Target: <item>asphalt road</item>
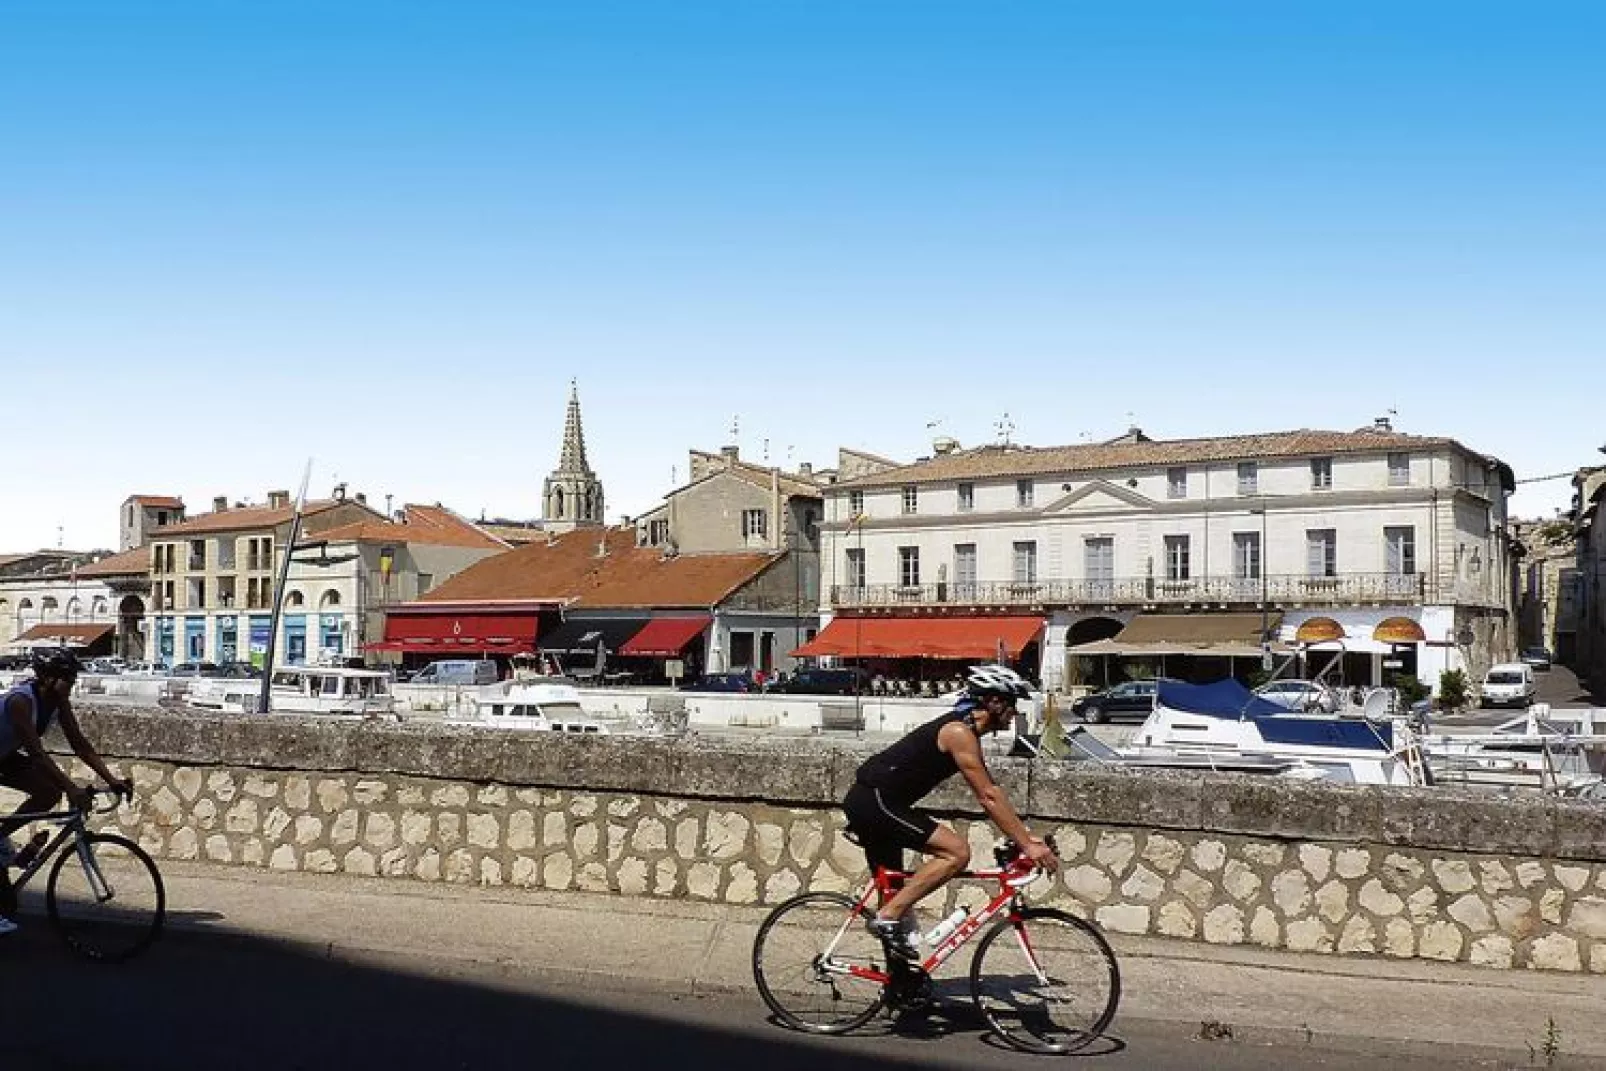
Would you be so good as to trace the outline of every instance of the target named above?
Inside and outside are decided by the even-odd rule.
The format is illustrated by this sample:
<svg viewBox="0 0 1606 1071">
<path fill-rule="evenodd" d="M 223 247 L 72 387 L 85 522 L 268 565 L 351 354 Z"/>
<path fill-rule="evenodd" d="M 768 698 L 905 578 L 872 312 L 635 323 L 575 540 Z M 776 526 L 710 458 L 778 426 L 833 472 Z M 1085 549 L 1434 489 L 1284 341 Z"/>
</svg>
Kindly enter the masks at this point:
<svg viewBox="0 0 1606 1071">
<path fill-rule="evenodd" d="M 857 1037 L 816 1039 L 772 1025 L 755 994 L 674 995 L 650 989 L 575 984 L 558 976 L 501 963 L 392 961 L 219 931 L 171 931 L 145 959 L 119 967 L 97 966 L 72 958 L 36 916 L 26 931 L 0 943 L 0 987 L 5 1004 L 0 1063 L 8 1071 L 131 1071 L 148 1068 L 312 1069 L 377 1067 L 389 1069 L 658 1068 L 863 1069 L 881 1067 L 1012 1068 L 1049 1065 L 1122 1069 L 1243 1069 L 1318 1068 L 1503 1069 L 1530 1065 L 1488 1050 L 1316 1037 L 1297 1031 L 1235 1030 L 1232 1038 L 1201 1039 L 1199 1024 L 1118 1019 L 1112 1036 L 1076 1058 L 1035 1057 L 1001 1048 L 967 1006 L 953 1003 L 926 1017 L 873 1024 Z M 1550 1068 L 1584 1067 L 1562 1055 Z"/>
</svg>

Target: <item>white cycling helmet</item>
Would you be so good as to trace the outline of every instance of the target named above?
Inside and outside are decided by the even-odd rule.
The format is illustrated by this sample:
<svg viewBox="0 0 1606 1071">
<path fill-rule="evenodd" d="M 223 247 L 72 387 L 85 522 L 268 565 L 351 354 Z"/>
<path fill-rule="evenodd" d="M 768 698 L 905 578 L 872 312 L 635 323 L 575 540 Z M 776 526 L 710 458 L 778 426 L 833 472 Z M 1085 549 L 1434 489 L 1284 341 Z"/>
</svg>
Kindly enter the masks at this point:
<svg viewBox="0 0 1606 1071">
<path fill-rule="evenodd" d="M 1031 686 L 1020 674 L 1003 665 L 988 664 L 971 667 L 966 678 L 966 688 L 972 696 L 979 697 L 989 694 L 995 694 L 1017 699 L 1027 698 L 1031 693 Z"/>
</svg>

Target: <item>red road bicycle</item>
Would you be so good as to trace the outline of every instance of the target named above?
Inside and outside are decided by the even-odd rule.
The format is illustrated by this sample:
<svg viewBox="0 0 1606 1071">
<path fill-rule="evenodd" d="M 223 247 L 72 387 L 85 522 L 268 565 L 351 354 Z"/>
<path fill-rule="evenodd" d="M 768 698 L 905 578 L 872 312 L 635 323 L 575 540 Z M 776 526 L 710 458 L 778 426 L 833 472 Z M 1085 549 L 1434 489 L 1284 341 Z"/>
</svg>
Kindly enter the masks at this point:
<svg viewBox="0 0 1606 1071">
<path fill-rule="evenodd" d="M 1068 1053 L 1084 1047 L 1102 1034 L 1115 1016 L 1120 996 L 1120 972 L 1112 949 L 1096 925 L 1060 910 L 1026 906 L 1023 893 L 1042 874 L 1012 841 L 1003 841 L 995 850 L 996 868 L 967 871 L 956 880 L 996 881 L 999 888 L 988 903 L 937 940 L 919 969 L 889 961 L 881 941 L 865 929 L 879 899 L 893 895 L 909 874 L 880 868 L 857 897 L 827 892 L 804 893 L 777 905 L 759 929 L 753 948 L 753 976 L 764 1001 L 782 1024 L 815 1034 L 842 1034 L 865 1025 L 885 1006 L 897 1007 L 975 935 L 985 930 L 970 965 L 970 993 L 983 1018 L 1002 1040 L 1016 1048 L 1035 1053 Z"/>
</svg>

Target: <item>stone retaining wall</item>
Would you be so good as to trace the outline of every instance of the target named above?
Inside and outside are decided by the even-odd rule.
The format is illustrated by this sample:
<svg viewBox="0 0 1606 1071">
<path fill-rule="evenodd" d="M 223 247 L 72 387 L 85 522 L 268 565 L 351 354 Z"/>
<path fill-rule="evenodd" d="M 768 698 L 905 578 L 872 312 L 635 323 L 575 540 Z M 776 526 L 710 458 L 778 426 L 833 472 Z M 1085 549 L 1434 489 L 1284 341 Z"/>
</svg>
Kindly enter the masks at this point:
<svg viewBox="0 0 1606 1071">
<path fill-rule="evenodd" d="M 117 821 L 157 856 L 270 868 L 769 904 L 805 888 L 850 889 L 864 880 L 863 856 L 840 836 L 835 802 L 850 783 L 863 750 L 816 740 L 780 744 L 518 735 L 484 730 L 92 713 L 92 735 L 137 781 L 137 801 Z M 1486 966 L 1606 972 L 1606 809 L 1538 798 L 1503 800 L 1445 790 L 1334 786 L 1215 775 L 1137 774 L 998 760 L 994 772 L 1040 830 L 1056 832 L 1065 866 L 1055 881 L 1034 887 L 1035 898 L 1093 917 L 1111 931 L 1309 951 L 1468 961 Z M 952 787 L 931 801 L 971 840 L 978 864 L 988 860 L 994 832 Z M 984 900 L 982 886 L 954 884 L 941 907 Z"/>
</svg>

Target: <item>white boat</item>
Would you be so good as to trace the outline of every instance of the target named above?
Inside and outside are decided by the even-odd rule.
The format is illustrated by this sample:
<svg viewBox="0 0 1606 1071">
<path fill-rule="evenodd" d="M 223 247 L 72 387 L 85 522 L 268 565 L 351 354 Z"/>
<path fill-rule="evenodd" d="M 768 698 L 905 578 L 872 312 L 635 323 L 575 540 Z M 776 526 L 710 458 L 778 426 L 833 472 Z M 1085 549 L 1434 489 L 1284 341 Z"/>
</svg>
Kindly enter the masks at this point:
<svg viewBox="0 0 1606 1071">
<path fill-rule="evenodd" d="M 1442 733 L 1424 738 L 1430 765 L 1437 783 L 1509 789 L 1522 788 L 1588 798 L 1606 776 L 1606 711 L 1593 708 L 1554 710 L 1545 704 L 1535 704 L 1521 716 L 1501 724 L 1488 733 Z"/>
<path fill-rule="evenodd" d="M 394 704 L 389 673 L 381 671 L 327 666 L 281 666 L 273 671 L 270 692 L 271 713 L 370 717 L 394 717 Z M 186 700 L 190 706 L 224 713 L 256 714 L 260 704 L 261 680 L 243 678 L 226 680 L 202 679 L 195 681 Z"/>
<path fill-rule="evenodd" d="M 502 693 L 478 699 L 474 715 L 464 720 L 491 728 L 543 732 L 557 732 L 588 735 L 607 735 L 610 731 L 604 724 L 584 714 L 579 690 L 564 678 L 527 678 L 509 681 Z"/>
<path fill-rule="evenodd" d="M 1153 710 L 1120 753 L 1132 760 L 1186 760 L 1210 768 L 1231 768 L 1231 764 L 1292 763 L 1285 775 L 1364 784 L 1421 785 L 1430 780 L 1418 738 L 1403 718 L 1361 718 L 1295 713 L 1256 696 L 1231 678 L 1204 686 L 1160 681 Z"/>
</svg>

